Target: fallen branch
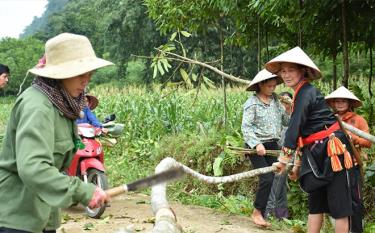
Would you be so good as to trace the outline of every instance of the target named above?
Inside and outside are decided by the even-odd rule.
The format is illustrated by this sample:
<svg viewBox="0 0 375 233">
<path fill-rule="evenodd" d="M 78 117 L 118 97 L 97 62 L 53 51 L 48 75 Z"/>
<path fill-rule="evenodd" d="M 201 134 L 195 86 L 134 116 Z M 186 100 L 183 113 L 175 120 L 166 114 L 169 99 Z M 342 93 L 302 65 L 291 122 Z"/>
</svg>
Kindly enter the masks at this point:
<svg viewBox="0 0 375 233">
<path fill-rule="evenodd" d="M 186 63 L 195 64 L 200 66 L 205 67 L 218 74 L 230 80 L 235 82 L 245 84 L 247 85 L 251 82 L 248 80 L 242 79 L 226 73 L 218 69 L 217 68 L 202 62 L 185 57 L 179 55 L 171 52 L 167 52 L 159 49 L 155 49 L 162 53 L 178 58 L 178 61 L 181 61 Z M 166 57 L 166 59 L 174 60 L 176 59 L 172 58 Z"/>
</svg>

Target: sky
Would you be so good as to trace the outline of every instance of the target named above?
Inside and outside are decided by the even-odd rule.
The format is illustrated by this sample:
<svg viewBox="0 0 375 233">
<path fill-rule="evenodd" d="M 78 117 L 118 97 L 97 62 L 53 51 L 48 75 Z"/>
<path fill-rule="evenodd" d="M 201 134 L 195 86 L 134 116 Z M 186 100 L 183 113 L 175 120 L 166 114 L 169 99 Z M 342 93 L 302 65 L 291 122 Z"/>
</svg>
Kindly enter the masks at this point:
<svg viewBox="0 0 375 233">
<path fill-rule="evenodd" d="M 23 32 L 24 28 L 30 24 L 35 16 L 40 17 L 43 13 L 48 2 L 47 0 L 0 0 L 0 39 L 4 37 L 9 37 L 18 38 L 19 34 Z"/>
</svg>

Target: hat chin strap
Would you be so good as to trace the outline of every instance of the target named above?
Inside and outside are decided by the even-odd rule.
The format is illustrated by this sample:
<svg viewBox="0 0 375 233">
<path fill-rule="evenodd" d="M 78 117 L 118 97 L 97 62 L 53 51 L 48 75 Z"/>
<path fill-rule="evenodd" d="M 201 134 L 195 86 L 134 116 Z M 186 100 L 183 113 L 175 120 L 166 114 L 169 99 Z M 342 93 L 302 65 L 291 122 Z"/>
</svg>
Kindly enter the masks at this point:
<svg viewBox="0 0 375 233">
<path fill-rule="evenodd" d="M 301 77 L 297 83 L 292 87 L 294 89 L 299 86 L 302 81 L 307 79 L 303 76 L 301 76 Z"/>
<path fill-rule="evenodd" d="M 350 106 L 349 108 L 344 111 L 336 111 L 338 110 L 334 111 L 339 114 L 341 116 L 347 113 L 347 112 L 351 112 Z"/>
</svg>

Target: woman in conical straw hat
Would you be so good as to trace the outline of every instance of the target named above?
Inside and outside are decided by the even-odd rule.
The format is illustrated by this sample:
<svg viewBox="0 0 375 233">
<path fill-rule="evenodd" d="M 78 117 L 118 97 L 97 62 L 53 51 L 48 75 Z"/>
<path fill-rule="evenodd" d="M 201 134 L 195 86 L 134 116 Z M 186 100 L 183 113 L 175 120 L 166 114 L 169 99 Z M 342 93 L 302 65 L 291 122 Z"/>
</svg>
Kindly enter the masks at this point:
<svg viewBox="0 0 375 233">
<path fill-rule="evenodd" d="M 254 95 L 250 96 L 244 105 L 244 109 L 242 123 L 242 130 L 245 142 L 247 147 L 256 149 L 257 155 L 247 156 L 250 160 L 254 168 L 259 168 L 269 166 L 276 162 L 276 158 L 265 154 L 267 150 L 276 150 L 280 149 L 278 143 L 283 125 L 287 125 L 289 117 L 285 110 L 274 93 L 275 87 L 283 81 L 280 78 L 264 69 L 258 73 L 247 88 L 248 91 L 255 91 Z M 258 189 L 254 203 L 254 210 L 251 216 L 253 222 L 257 225 L 263 227 L 267 227 L 272 225 L 264 219 L 265 212 L 274 177 L 274 174 L 265 174 L 260 176 Z"/>
<path fill-rule="evenodd" d="M 68 33 L 62 33 L 48 40 L 45 45 L 45 56 L 36 67 L 28 70 L 36 76 L 31 87 L 25 90 L 17 99 L 11 113 L 0 157 L 0 210 L 0 232 L 53 232 L 60 226 L 59 211 L 60 207 L 67 207 L 75 203 L 81 203 L 92 208 L 98 207 L 107 201 L 108 197 L 104 191 L 92 184 L 85 183 L 76 177 L 70 177 L 60 173 L 68 167 L 73 156 L 79 145 L 75 122 L 84 104 L 84 92 L 95 69 L 113 64 L 108 61 L 96 57 L 95 53 L 87 37 Z"/>
<path fill-rule="evenodd" d="M 336 220 L 335 233 L 347 233 L 349 229 L 348 217 L 352 215 L 351 197 L 346 174 L 352 171 L 352 159 L 349 142 L 339 127 L 334 115 L 326 103 L 324 97 L 318 89 L 313 86 L 310 81 L 321 78 L 321 72 L 305 52 L 298 46 L 274 58 L 266 64 L 266 69 L 272 73 L 277 74 L 282 78 L 286 86 L 291 87 L 294 91 L 292 112 L 282 149 L 283 153 L 275 164 L 283 173 L 287 165 L 295 155 L 293 170 L 289 178 L 294 179 L 299 178 L 301 188 L 308 193 L 309 199 L 308 233 L 319 233 L 323 220 L 323 213 L 328 213 Z"/>
<path fill-rule="evenodd" d="M 369 132 L 369 127 L 367 121 L 361 116 L 355 113 L 354 109 L 362 106 L 362 101 L 349 90 L 343 86 L 341 86 L 336 90 L 331 93 L 325 97 L 326 101 L 331 108 L 340 116 L 343 121 L 365 132 Z M 370 148 L 372 144 L 371 141 L 362 138 L 350 132 L 349 133 L 354 144 L 359 148 L 365 147 L 366 148 Z"/>
<path fill-rule="evenodd" d="M 343 86 L 339 87 L 339 88 L 328 95 L 325 98 L 327 102 L 330 106 L 339 116 L 343 121 L 365 132 L 369 132 L 369 128 L 366 120 L 361 116 L 355 113 L 354 109 L 362 106 L 362 101 L 356 97 L 353 93 Z M 358 164 L 355 162 L 354 172 L 355 178 L 355 183 L 352 184 L 353 202 L 353 214 L 351 218 L 350 232 L 363 232 L 363 222 L 364 212 L 362 196 L 362 185 L 360 171 Z M 349 132 L 352 141 L 356 148 L 361 152 L 361 147 L 370 148 L 372 144 L 371 141 L 367 140 Z M 359 153 L 366 159 L 367 159 L 367 154 Z"/>
</svg>

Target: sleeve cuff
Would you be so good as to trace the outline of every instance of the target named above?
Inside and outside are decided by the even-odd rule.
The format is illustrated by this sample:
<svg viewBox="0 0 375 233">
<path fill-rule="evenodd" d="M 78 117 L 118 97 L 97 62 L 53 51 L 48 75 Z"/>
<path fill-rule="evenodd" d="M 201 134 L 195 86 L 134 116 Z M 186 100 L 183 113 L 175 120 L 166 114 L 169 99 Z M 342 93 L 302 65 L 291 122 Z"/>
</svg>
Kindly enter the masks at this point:
<svg viewBox="0 0 375 233">
<path fill-rule="evenodd" d="M 294 159 L 293 165 L 296 166 L 301 166 L 302 162 L 301 158 L 301 154 L 300 153 L 296 153 Z"/>
<path fill-rule="evenodd" d="M 82 204 L 87 206 L 93 195 L 96 188 L 96 186 L 95 185 L 90 183 L 85 183 L 83 182 L 80 184 L 74 199 Z"/>
<path fill-rule="evenodd" d="M 260 141 L 250 141 L 252 142 L 247 142 L 247 145 L 251 148 L 255 148 L 258 144 L 262 144 L 261 143 Z"/>
</svg>

